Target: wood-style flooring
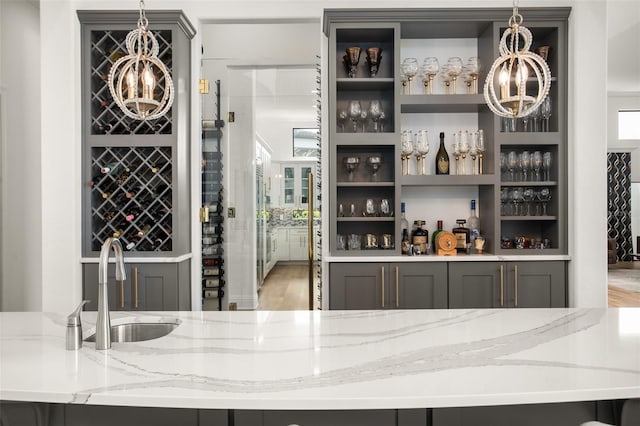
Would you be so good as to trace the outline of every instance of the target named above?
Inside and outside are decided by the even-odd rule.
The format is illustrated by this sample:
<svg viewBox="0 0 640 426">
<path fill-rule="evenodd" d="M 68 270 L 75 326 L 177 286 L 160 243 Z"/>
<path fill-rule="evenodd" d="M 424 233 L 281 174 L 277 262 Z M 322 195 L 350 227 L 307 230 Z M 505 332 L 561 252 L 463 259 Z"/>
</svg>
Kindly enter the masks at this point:
<svg viewBox="0 0 640 426">
<path fill-rule="evenodd" d="M 258 310 L 308 310 L 308 265 L 275 265 L 267 276 L 259 291 L 258 296 L 259 305 Z"/>
<path fill-rule="evenodd" d="M 640 307 L 640 292 L 635 292 L 618 287 L 608 286 L 608 307 Z M 615 264 L 608 265 L 609 269 L 637 269 L 640 275 L 640 262 L 618 262 Z"/>
<path fill-rule="evenodd" d="M 308 270 L 306 265 L 276 265 L 268 275 L 259 292 L 259 310 L 308 310 Z M 640 292 L 635 292 L 617 287 L 608 286 L 608 307 L 640 307 Z M 640 270 L 640 262 L 620 262 L 609 266 L 610 269 L 631 268 Z"/>
</svg>

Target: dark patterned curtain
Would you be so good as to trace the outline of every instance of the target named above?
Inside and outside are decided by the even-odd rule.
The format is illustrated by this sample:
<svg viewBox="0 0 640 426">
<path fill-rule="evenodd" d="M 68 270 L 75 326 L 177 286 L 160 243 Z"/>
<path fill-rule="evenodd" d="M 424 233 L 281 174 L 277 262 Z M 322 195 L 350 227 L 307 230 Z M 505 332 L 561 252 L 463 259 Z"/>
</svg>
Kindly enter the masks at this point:
<svg viewBox="0 0 640 426">
<path fill-rule="evenodd" d="M 618 260 L 627 261 L 631 261 L 633 252 L 631 228 L 631 202 L 630 153 L 608 153 L 608 237 L 616 240 L 617 244 L 617 252 Z"/>
</svg>

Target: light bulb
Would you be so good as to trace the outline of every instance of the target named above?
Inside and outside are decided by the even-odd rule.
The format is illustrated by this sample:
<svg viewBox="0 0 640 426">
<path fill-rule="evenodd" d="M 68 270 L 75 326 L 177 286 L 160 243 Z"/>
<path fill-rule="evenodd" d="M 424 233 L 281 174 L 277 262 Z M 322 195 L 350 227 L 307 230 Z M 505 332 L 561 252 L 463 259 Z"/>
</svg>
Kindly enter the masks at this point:
<svg viewBox="0 0 640 426">
<path fill-rule="evenodd" d="M 503 66 L 499 74 L 499 81 L 500 85 L 501 99 L 507 99 L 509 96 L 509 74 L 505 66 Z"/>
<path fill-rule="evenodd" d="M 127 98 L 130 99 L 134 99 L 137 95 L 137 89 L 136 78 L 134 72 L 130 69 L 127 74 L 126 78 L 127 86 Z"/>
<path fill-rule="evenodd" d="M 148 64 L 145 67 L 141 78 L 143 87 L 143 99 L 153 99 L 153 93 L 155 86 L 155 78 Z"/>
</svg>

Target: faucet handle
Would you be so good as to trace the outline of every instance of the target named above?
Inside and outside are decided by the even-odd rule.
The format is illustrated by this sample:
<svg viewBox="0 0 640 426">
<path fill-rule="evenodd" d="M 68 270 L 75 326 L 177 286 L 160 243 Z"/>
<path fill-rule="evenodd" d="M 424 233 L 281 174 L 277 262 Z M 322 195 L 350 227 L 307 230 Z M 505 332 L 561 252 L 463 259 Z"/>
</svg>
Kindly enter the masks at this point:
<svg viewBox="0 0 640 426">
<path fill-rule="evenodd" d="M 81 324 L 81 319 L 80 315 L 83 307 L 86 304 L 90 302 L 90 300 L 83 300 L 78 306 L 67 318 L 67 326 L 80 326 Z"/>
</svg>

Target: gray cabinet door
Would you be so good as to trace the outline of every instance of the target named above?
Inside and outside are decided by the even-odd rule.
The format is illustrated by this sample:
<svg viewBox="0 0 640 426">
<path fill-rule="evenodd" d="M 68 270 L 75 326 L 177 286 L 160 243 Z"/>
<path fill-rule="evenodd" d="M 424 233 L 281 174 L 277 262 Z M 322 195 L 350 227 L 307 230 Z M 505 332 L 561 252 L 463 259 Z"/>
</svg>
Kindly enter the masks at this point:
<svg viewBox="0 0 640 426">
<path fill-rule="evenodd" d="M 129 281 L 116 282 L 115 275 L 115 267 L 110 263 L 108 270 L 107 278 L 108 280 L 108 301 L 110 310 L 126 310 L 130 308 L 129 297 L 131 285 Z M 83 264 L 83 299 L 91 301 L 85 305 L 84 310 L 91 311 L 97 310 L 98 304 L 98 277 L 99 279 L 98 264 Z M 125 265 L 125 271 L 128 279 L 130 275 L 130 268 Z"/>
<path fill-rule="evenodd" d="M 449 262 L 448 266 L 449 284 L 449 308 L 487 308 L 504 307 L 506 303 L 504 282 L 501 279 L 501 266 L 504 268 L 503 264 L 496 262 Z"/>
<path fill-rule="evenodd" d="M 329 282 L 330 294 L 329 305 L 330 309 L 360 309 L 369 310 L 390 307 L 390 303 L 388 295 L 388 287 L 389 281 L 388 264 L 365 263 L 331 263 L 330 268 Z"/>
<path fill-rule="evenodd" d="M 508 286 L 508 306 L 527 308 L 557 308 L 566 306 L 566 290 L 565 265 L 563 261 L 547 261 L 543 262 L 506 262 L 506 271 Z"/>
<path fill-rule="evenodd" d="M 138 264 L 132 266 L 132 285 L 131 304 L 133 310 L 144 310 L 148 311 L 159 310 L 166 310 L 173 311 L 178 310 L 178 281 L 177 264 Z"/>
<path fill-rule="evenodd" d="M 176 425 L 193 426 L 198 426 L 198 411 L 193 409 L 157 408 L 143 407 L 83 405 L 79 404 L 65 404 L 64 426 L 83 426 L 88 425 L 103 426 L 111 426 L 116 424 L 120 426 L 172 426 Z"/>
<path fill-rule="evenodd" d="M 391 285 L 390 289 L 392 306 L 401 309 L 444 309 L 448 308 L 447 279 L 447 264 L 443 262 L 427 262 L 423 263 L 391 263 L 389 270 Z"/>
</svg>

